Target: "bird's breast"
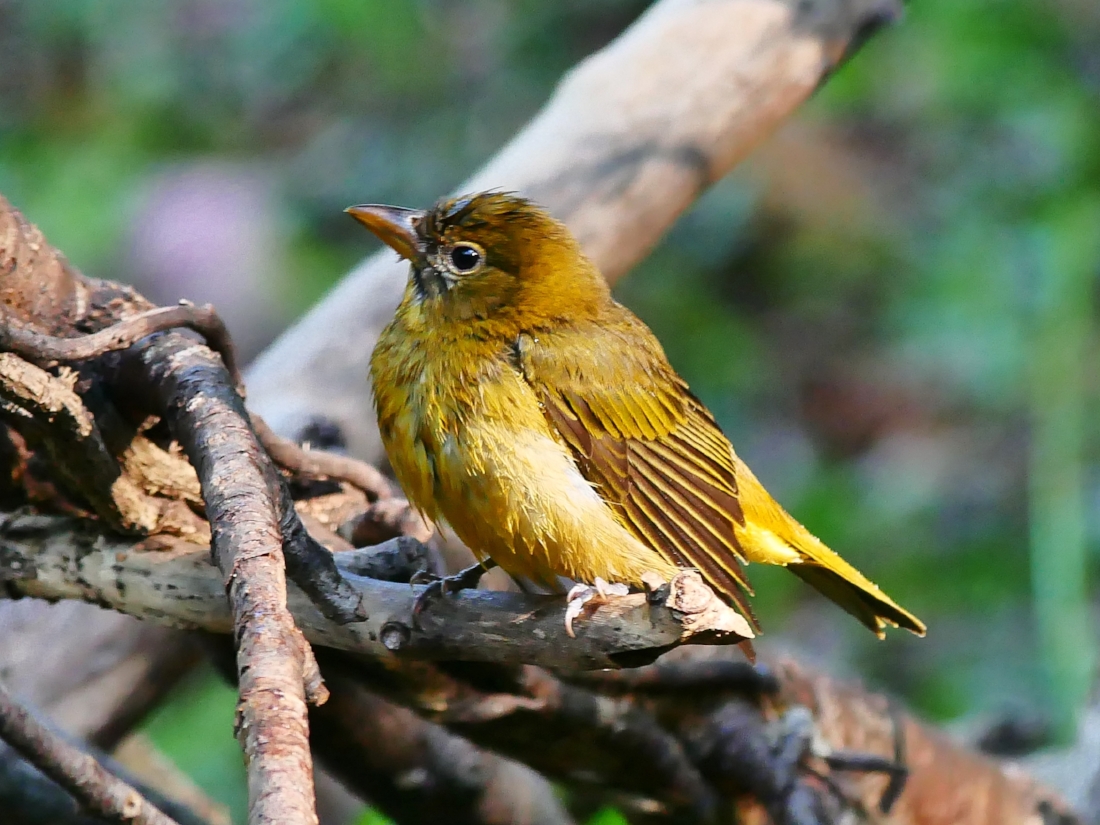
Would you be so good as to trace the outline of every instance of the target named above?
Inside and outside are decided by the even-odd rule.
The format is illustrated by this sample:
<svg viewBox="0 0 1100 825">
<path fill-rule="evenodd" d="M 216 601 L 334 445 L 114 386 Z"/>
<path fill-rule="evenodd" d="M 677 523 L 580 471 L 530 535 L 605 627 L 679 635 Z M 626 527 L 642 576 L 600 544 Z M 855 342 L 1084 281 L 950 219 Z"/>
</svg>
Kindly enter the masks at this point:
<svg viewBox="0 0 1100 825">
<path fill-rule="evenodd" d="M 551 435 L 532 390 L 508 362 L 505 348 L 484 355 L 459 346 L 442 346 L 430 341 L 418 341 L 389 330 L 380 339 L 371 366 L 380 433 L 396 477 L 409 499 L 432 519 L 440 520 L 448 500 L 489 466 L 499 463 L 493 452 L 507 447 L 506 443 L 493 444 L 482 436 L 489 429 L 502 433 L 532 430 Z"/>
</svg>

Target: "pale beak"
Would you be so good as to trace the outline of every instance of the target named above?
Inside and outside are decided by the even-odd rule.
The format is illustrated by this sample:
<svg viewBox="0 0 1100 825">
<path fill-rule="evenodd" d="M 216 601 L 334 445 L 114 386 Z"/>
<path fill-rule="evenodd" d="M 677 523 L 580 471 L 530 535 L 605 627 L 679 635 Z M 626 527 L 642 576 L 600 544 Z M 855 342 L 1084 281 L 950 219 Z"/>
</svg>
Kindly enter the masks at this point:
<svg viewBox="0 0 1100 825">
<path fill-rule="evenodd" d="M 414 262 L 423 262 L 425 253 L 424 244 L 415 230 L 425 215 L 424 211 L 392 206 L 373 204 L 364 204 L 348 207 L 345 211 L 365 226 L 381 240 L 397 252 L 400 256 Z"/>
</svg>

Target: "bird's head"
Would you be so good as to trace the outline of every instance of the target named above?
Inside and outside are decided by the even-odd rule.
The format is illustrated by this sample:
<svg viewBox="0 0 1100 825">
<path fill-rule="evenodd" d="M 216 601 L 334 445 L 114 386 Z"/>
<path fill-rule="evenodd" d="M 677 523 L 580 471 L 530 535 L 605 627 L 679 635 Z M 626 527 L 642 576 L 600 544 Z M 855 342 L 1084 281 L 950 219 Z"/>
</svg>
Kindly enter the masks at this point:
<svg viewBox="0 0 1100 825">
<path fill-rule="evenodd" d="M 489 192 L 440 201 L 427 211 L 380 205 L 357 205 L 345 210 L 411 263 L 409 299 L 419 302 L 426 313 L 438 322 L 475 323 L 482 320 L 496 325 L 528 327 L 544 322 L 598 312 L 608 299 L 607 284 L 564 225 L 531 201 L 510 193 Z"/>
</svg>

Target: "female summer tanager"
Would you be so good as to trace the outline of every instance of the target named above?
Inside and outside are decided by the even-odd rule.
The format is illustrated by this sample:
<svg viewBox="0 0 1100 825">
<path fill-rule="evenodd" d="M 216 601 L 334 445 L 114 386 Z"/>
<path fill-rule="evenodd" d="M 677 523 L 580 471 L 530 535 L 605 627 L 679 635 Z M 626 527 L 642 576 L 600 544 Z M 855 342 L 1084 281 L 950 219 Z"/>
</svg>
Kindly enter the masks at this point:
<svg viewBox="0 0 1100 825">
<path fill-rule="evenodd" d="M 584 583 L 608 582 L 640 587 L 647 572 L 668 581 L 683 568 L 696 568 L 717 592 L 753 621 L 745 596 L 750 591 L 740 565 L 747 561 L 787 566 L 882 637 L 886 624 L 924 634 L 924 624 L 811 534 L 776 503 L 734 451 L 712 416 L 670 365 L 652 331 L 613 298 L 603 277 L 565 226 L 532 202 L 511 194 L 487 193 L 441 201 L 428 211 L 363 204 L 346 210 L 411 263 L 411 277 L 394 319 L 381 334 L 370 363 L 381 436 L 398 482 L 416 507 L 433 520 L 445 521 L 479 558 L 489 557 L 511 575 L 555 586 L 561 576 Z"/>
</svg>

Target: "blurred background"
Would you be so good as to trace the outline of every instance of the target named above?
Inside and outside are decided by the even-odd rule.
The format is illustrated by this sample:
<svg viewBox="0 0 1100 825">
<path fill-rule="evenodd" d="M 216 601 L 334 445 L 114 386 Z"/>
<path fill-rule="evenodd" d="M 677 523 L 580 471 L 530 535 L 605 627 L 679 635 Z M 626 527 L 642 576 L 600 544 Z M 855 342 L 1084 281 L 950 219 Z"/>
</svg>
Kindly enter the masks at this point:
<svg viewBox="0 0 1100 825">
<path fill-rule="evenodd" d="M 1100 5 L 1093 0 L 919 0 L 900 25 L 879 34 L 774 138 L 699 201 L 648 259 L 621 283 L 617 295 L 654 328 L 673 362 L 717 416 L 747 462 L 785 506 L 931 626 L 926 641 L 895 633 L 883 644 L 782 571 L 752 569 L 768 642 L 893 693 L 929 719 L 966 725 L 1007 715 L 1036 720 L 1052 739 L 1066 741 L 1092 686 L 1096 608 L 1092 580 L 1100 540 L 1100 352 L 1095 311 L 1100 281 Z M 214 301 L 247 354 L 254 354 L 375 245 L 340 210 L 366 200 L 425 207 L 472 172 L 539 108 L 564 70 L 623 30 L 648 4 L 634 0 L 144 0 L 0 0 L 0 190 L 87 274 L 132 282 L 156 301 Z M 240 819 L 246 797 L 240 755 L 231 733 L 234 693 L 206 675 L 193 681 L 146 726 L 150 737 Z"/>
</svg>

